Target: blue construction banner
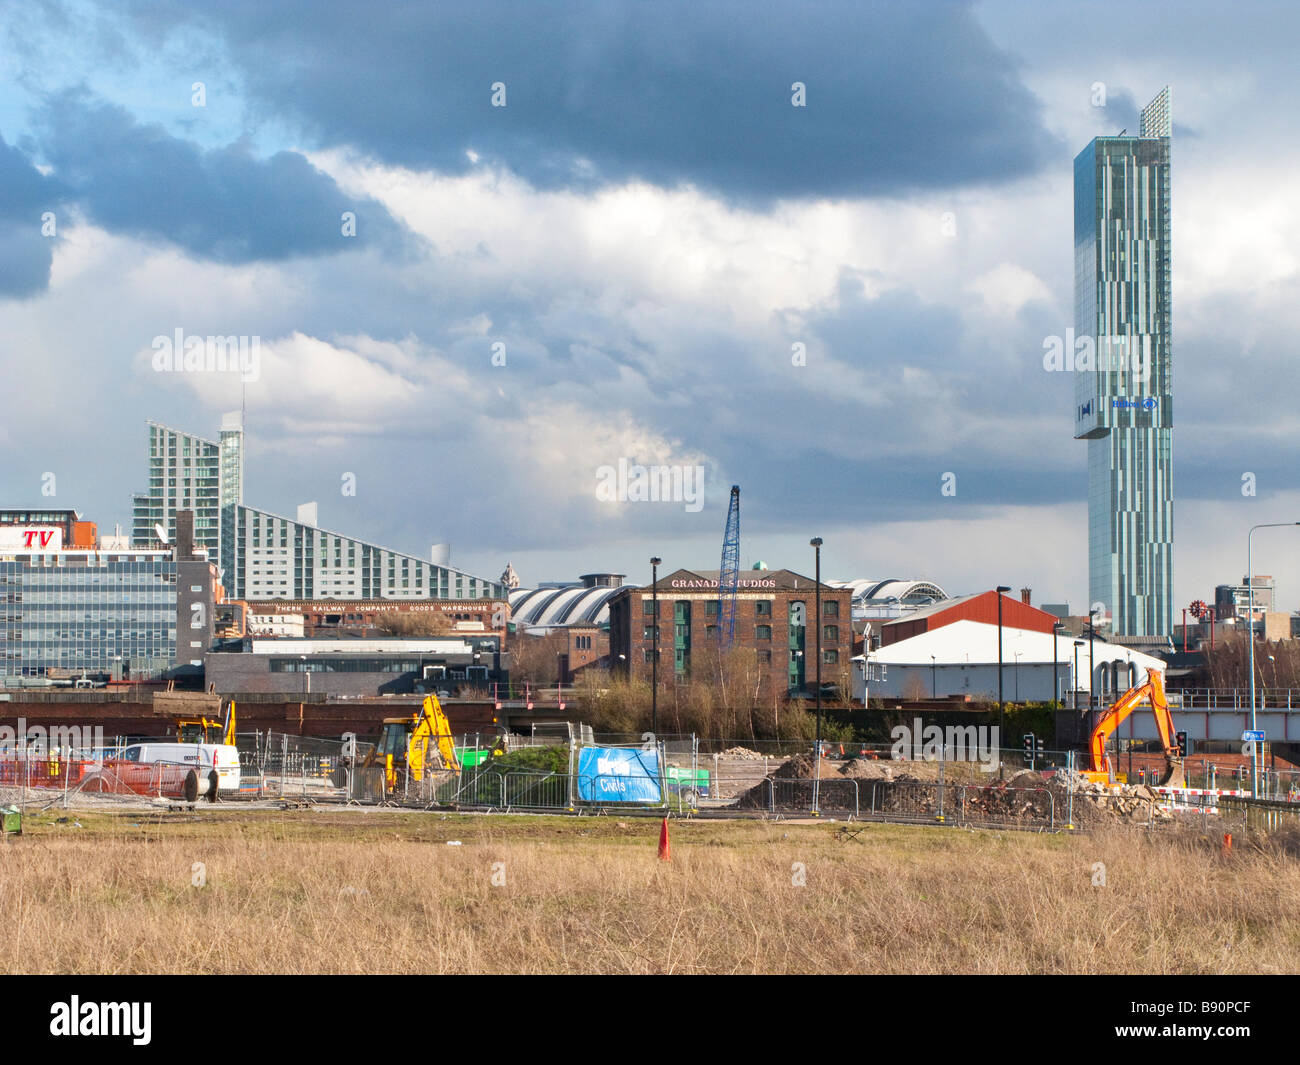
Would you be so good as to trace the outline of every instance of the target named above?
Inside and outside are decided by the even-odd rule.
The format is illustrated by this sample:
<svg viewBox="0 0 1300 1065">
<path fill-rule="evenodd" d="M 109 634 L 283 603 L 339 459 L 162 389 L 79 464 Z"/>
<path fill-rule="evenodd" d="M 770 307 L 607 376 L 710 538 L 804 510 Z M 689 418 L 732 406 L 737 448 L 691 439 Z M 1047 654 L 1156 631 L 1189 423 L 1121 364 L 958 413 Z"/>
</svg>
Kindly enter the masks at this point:
<svg viewBox="0 0 1300 1065">
<path fill-rule="evenodd" d="M 662 800 L 659 778 L 658 752 L 651 750 L 591 746 L 580 748 L 578 764 L 578 796 L 581 800 L 600 802 L 657 803 Z"/>
</svg>

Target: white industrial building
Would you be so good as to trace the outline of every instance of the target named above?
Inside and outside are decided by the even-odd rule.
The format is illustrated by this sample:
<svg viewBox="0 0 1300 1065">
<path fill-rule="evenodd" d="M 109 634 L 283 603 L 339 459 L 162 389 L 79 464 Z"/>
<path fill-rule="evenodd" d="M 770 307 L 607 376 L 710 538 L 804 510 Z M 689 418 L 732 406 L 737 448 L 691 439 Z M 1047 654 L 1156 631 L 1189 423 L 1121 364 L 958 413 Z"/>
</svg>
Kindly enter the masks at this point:
<svg viewBox="0 0 1300 1065">
<path fill-rule="evenodd" d="M 869 697 L 924 700 L 965 696 L 975 700 L 996 701 L 998 693 L 998 625 L 962 619 L 869 652 L 853 659 L 854 697 L 865 703 Z M 1092 648 L 1094 682 L 1089 684 L 1089 651 L 1086 639 L 1077 650 L 1077 685 L 1075 639 L 1069 636 L 1002 626 L 1002 662 L 1003 696 L 1007 702 L 1045 702 L 1053 700 L 1054 659 L 1057 689 L 1056 698 L 1068 705 L 1077 686 L 1083 704 L 1094 689 L 1101 698 L 1111 697 L 1146 679 L 1148 669 L 1164 669 L 1162 659 L 1097 639 Z"/>
</svg>

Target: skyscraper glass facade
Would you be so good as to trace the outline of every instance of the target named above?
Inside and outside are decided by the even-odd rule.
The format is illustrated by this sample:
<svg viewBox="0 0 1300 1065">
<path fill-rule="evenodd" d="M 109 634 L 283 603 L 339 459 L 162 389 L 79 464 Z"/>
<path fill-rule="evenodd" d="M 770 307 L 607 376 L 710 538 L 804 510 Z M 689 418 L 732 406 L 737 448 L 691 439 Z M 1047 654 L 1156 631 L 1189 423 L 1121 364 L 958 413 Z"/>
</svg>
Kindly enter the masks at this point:
<svg viewBox="0 0 1300 1065">
<path fill-rule="evenodd" d="M 1075 438 L 1087 440 L 1089 481 L 1089 605 L 1101 607 L 1115 634 L 1168 637 L 1172 631 L 1172 553 L 1173 549 L 1170 126 L 1168 88 L 1144 110 L 1139 136 L 1096 137 L 1075 159 L 1074 204 L 1075 300 Z"/>
<path fill-rule="evenodd" d="M 148 492 L 134 495 L 132 537 L 132 547 L 145 548 L 160 544 L 154 525 L 161 525 L 171 542 L 175 535 L 175 514 L 180 509 L 192 509 L 195 514 L 195 545 L 207 549 L 209 559 L 228 571 L 232 537 L 223 535 L 223 520 L 231 520 L 234 506 L 242 500 L 243 436 L 241 419 L 237 413 L 224 418 L 220 443 L 177 431 L 159 423 L 149 422 L 149 471 Z"/>
</svg>

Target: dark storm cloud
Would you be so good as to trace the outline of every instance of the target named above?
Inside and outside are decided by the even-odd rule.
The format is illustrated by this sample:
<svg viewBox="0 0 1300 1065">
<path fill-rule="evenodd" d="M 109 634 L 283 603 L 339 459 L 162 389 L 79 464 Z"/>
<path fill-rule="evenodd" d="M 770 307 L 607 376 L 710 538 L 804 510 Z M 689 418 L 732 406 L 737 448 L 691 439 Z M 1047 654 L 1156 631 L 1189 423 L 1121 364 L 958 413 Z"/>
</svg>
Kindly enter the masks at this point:
<svg viewBox="0 0 1300 1065">
<path fill-rule="evenodd" d="M 1014 62 L 992 44 L 965 4 L 745 3 L 578 3 L 492 2 L 469 5 L 361 5 L 352 0 L 241 0 L 205 9 L 153 0 L 135 4 L 137 32 L 152 37 L 190 23 L 220 32 L 249 92 L 253 111 L 295 117 L 322 146 L 356 146 L 387 162 L 456 173 L 468 167 L 467 149 L 506 165 L 540 187 L 587 186 L 637 177 L 668 186 L 687 181 L 738 198 L 883 195 L 1008 180 L 1036 170 L 1059 149 L 1041 123 L 1038 102 L 1019 82 Z M 490 85 L 505 82 L 507 107 L 491 107 Z M 791 106 L 791 85 L 807 86 L 807 107 Z"/>
<path fill-rule="evenodd" d="M 173 242 L 198 257 L 233 263 L 344 251 L 376 241 L 394 243 L 400 239 L 400 229 L 383 207 L 371 201 L 354 201 L 298 152 L 282 151 L 262 160 L 240 145 L 204 151 L 156 126 L 140 125 L 121 107 L 96 101 L 83 91 L 66 91 L 47 100 L 37 116 L 38 134 L 43 153 L 92 221 L 116 232 Z M 342 235 L 342 215 L 349 210 L 357 215 L 355 238 Z"/>
<path fill-rule="evenodd" d="M 26 297 L 44 291 L 48 286 L 52 261 L 54 237 L 42 235 L 42 215 L 53 211 L 56 233 L 58 221 L 59 191 L 56 185 L 36 170 L 26 155 L 0 137 L 0 298 Z"/>
</svg>

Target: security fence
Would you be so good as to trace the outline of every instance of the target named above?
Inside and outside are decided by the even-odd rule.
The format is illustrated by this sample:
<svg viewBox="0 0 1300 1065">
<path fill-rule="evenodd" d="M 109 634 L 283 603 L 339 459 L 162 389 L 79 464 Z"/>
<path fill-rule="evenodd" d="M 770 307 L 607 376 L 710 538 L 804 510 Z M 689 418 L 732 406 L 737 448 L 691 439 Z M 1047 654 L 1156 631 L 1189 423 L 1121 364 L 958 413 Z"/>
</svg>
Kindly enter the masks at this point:
<svg viewBox="0 0 1300 1065">
<path fill-rule="evenodd" d="M 36 758 L 25 752 L 18 756 L 0 757 L 0 805 L 67 805 L 72 798 L 93 797 L 103 799 L 149 799 L 191 804 L 203 799 L 216 799 L 219 780 L 217 772 L 183 762 L 157 761 L 143 763 L 108 757 L 83 758 L 79 753 L 43 752 Z"/>
<path fill-rule="evenodd" d="M 1055 830 L 1065 825 L 1057 810 L 1057 795 L 1047 787 L 1009 787 L 1003 784 L 979 785 L 834 779 L 823 780 L 768 778 L 760 790 L 760 803 L 749 803 L 749 808 L 760 808 L 771 816 L 841 815 L 863 820 L 1042 830 Z"/>
<path fill-rule="evenodd" d="M 240 794 L 247 797 L 264 798 L 295 798 L 305 800 L 341 800 L 358 797 L 358 791 L 364 790 L 364 764 L 374 745 L 347 740 L 331 740 L 287 734 L 273 731 L 237 734 L 236 745 L 239 751 L 241 771 Z M 375 798 L 383 798 L 381 787 Z"/>
</svg>

